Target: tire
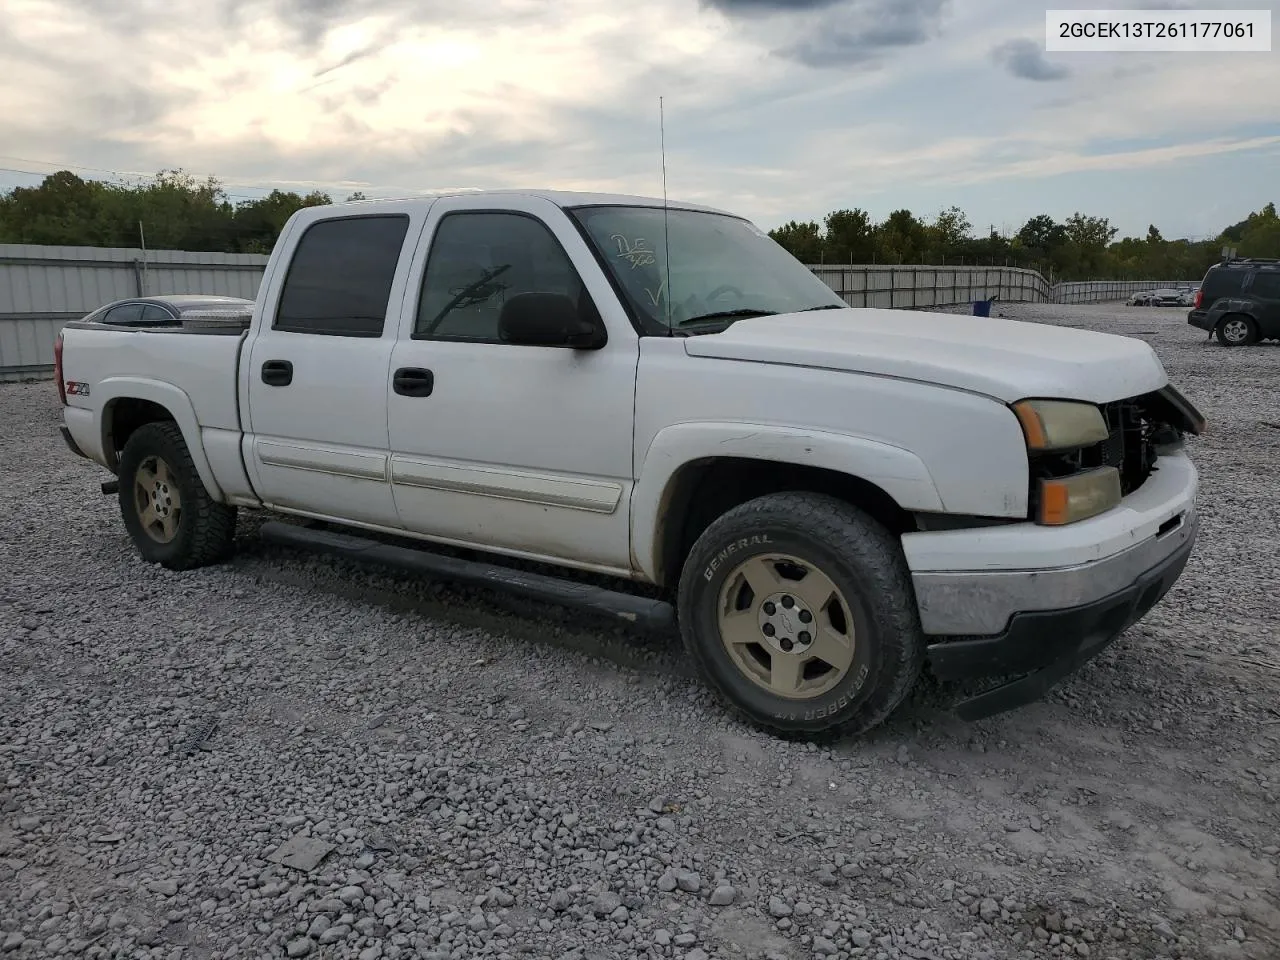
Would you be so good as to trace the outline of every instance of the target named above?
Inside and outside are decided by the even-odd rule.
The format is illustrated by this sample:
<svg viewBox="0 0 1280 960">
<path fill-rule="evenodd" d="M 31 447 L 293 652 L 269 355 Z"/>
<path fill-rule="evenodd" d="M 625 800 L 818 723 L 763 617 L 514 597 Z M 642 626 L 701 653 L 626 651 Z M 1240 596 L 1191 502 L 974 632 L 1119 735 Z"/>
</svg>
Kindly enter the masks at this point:
<svg viewBox="0 0 1280 960">
<path fill-rule="evenodd" d="M 1223 318 L 1217 326 L 1215 332 L 1220 343 L 1225 346 L 1245 346 L 1255 344 L 1258 340 L 1258 328 L 1256 323 L 1251 317 L 1241 314 L 1230 314 Z"/>
<path fill-rule="evenodd" d="M 811 492 L 767 495 L 737 506 L 714 521 L 690 549 L 680 580 L 678 598 L 680 628 L 686 650 L 706 682 L 731 709 L 757 728 L 787 739 L 824 740 L 866 732 L 884 721 L 902 703 L 922 673 L 925 645 L 908 570 L 898 540 L 865 513 L 836 498 Z M 788 579 L 800 571 L 779 556 L 797 560 L 807 571 L 799 581 Z M 731 607 L 738 608 L 733 616 L 720 612 Z M 827 629 L 804 630 L 806 623 Z"/>
<path fill-rule="evenodd" d="M 118 498 L 123 523 L 144 560 L 174 570 L 185 570 L 218 563 L 228 558 L 232 552 L 236 521 L 236 508 L 214 501 L 200 478 L 178 425 L 170 421 L 144 424 L 131 435 L 120 456 Z"/>
</svg>

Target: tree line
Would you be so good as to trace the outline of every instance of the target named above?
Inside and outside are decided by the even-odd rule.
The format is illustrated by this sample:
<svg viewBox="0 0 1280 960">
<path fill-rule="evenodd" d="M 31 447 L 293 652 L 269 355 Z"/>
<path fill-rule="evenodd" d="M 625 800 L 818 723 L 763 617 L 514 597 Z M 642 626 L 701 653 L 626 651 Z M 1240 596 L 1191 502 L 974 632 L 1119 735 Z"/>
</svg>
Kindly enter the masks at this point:
<svg viewBox="0 0 1280 960">
<path fill-rule="evenodd" d="M 1235 247 L 1239 256 L 1280 257 L 1280 222 L 1274 202 L 1206 240 L 1165 239 L 1153 224 L 1144 237 L 1115 239 L 1119 231 L 1106 218 L 1076 213 L 1060 223 L 1046 213 L 1030 218 L 1009 237 L 991 228 L 985 236 L 978 234 L 962 210 L 954 205 L 927 219 L 900 208 L 879 222 L 859 208 L 832 211 L 820 223 L 791 221 L 768 233 L 800 260 L 809 264 L 1006 264 L 1033 268 L 1054 280 L 1105 279 L 1194 280 L 1220 258 L 1222 246 Z M 300 208 L 333 202 L 329 193 L 274 191 L 260 199 L 233 201 L 215 178 L 198 179 L 180 170 L 167 170 L 145 183 L 123 184 L 83 179 L 68 170 L 51 174 L 37 187 L 19 187 L 0 195 L 0 243 L 135 247 L 144 240 L 149 248 L 268 254 L 285 223 Z M 345 199 L 363 199 L 358 192 Z"/>
<path fill-rule="evenodd" d="M 0 196 L 0 243 L 14 243 L 137 248 L 141 242 L 154 249 L 269 254 L 286 221 L 300 208 L 334 202 L 329 194 L 317 191 L 304 194 L 277 190 L 259 199 L 232 202 L 216 178 L 200 180 L 179 170 L 160 171 L 150 182 L 132 185 L 83 179 L 68 170 L 50 174 L 35 188 L 18 187 Z M 362 199 L 357 192 L 346 199 Z"/>
<path fill-rule="evenodd" d="M 1029 219 L 1009 237 L 991 228 L 985 236 L 977 235 L 963 210 L 949 207 L 931 219 L 920 219 L 907 209 L 897 210 L 878 223 L 860 208 L 833 211 L 820 223 L 790 221 L 769 234 L 806 264 L 852 264 L 1010 265 L 1035 269 L 1052 280 L 1198 280 L 1209 266 L 1220 260 L 1223 247 L 1233 248 L 1240 257 L 1280 257 L 1280 221 L 1274 203 L 1267 203 L 1262 209 L 1225 228 L 1213 240 L 1165 239 L 1155 225 L 1150 225 L 1145 237 L 1116 239 L 1118 231 L 1107 218 L 1075 213 L 1061 223 L 1045 213 Z"/>
</svg>

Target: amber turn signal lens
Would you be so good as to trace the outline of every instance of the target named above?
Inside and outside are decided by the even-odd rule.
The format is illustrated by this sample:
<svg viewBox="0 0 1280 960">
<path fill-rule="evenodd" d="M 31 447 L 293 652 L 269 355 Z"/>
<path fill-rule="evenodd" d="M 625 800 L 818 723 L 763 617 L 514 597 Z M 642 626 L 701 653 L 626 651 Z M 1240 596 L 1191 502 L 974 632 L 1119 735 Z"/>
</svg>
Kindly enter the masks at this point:
<svg viewBox="0 0 1280 960">
<path fill-rule="evenodd" d="M 1048 525 L 1065 525 L 1095 516 L 1119 504 L 1122 498 L 1119 470 L 1113 467 L 1099 467 L 1069 477 L 1040 481 L 1039 514 L 1037 523 Z"/>
<path fill-rule="evenodd" d="M 1109 433 L 1104 417 L 1097 406 L 1086 402 L 1051 400 L 1023 400 L 1011 406 L 1022 427 L 1028 449 L 1037 452 L 1085 447 L 1107 440 Z"/>
</svg>

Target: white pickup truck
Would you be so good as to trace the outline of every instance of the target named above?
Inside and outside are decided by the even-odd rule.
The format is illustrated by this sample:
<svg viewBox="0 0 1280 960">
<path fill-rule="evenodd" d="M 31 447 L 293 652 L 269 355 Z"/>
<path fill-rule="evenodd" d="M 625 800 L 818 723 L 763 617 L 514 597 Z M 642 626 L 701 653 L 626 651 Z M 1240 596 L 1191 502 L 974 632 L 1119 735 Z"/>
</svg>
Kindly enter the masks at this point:
<svg viewBox="0 0 1280 960">
<path fill-rule="evenodd" d="M 1033 701 L 1146 613 L 1184 570 L 1197 533 L 1197 472 L 1182 443 L 1205 428 L 1202 416 L 1171 384 L 1151 348 L 1137 339 L 1001 319 L 885 309 L 854 309 L 748 220 L 706 207 L 624 196 L 543 192 L 492 192 L 399 201 L 364 201 L 303 209 L 288 221 L 269 261 L 250 315 L 137 329 L 81 320 L 66 324 L 55 350 L 67 445 L 114 473 L 124 525 L 144 559 L 181 570 L 229 557 L 238 507 L 324 522 L 267 521 L 261 533 L 276 540 L 473 580 L 658 626 L 674 624 L 709 686 L 750 721 L 781 736 L 812 738 L 865 731 L 888 717 L 926 668 L 945 678 L 997 677 L 1003 684 L 957 705 L 961 717 L 978 718 Z"/>
</svg>

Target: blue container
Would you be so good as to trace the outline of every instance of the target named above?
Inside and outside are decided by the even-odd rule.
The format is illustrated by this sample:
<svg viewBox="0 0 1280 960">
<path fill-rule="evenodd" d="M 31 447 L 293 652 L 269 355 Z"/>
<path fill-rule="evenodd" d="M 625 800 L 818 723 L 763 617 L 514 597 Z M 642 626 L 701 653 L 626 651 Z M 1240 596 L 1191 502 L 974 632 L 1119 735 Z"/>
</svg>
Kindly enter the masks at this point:
<svg viewBox="0 0 1280 960">
<path fill-rule="evenodd" d="M 986 317 L 990 316 L 991 300 L 972 301 L 972 314 L 975 316 Z"/>
</svg>

